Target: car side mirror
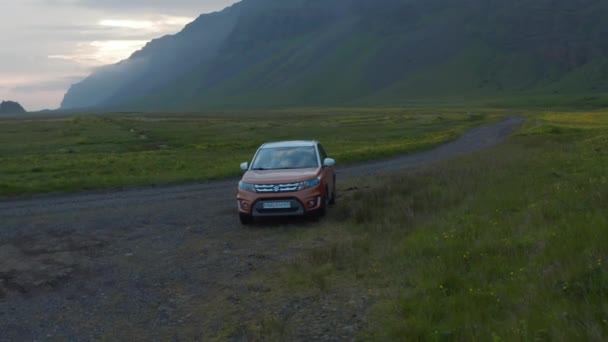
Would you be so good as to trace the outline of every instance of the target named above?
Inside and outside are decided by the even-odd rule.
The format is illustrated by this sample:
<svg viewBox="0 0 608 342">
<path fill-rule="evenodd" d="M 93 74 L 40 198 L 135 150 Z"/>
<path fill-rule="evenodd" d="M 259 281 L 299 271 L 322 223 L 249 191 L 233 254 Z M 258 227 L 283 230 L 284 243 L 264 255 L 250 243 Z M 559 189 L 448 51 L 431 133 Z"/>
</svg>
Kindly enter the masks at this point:
<svg viewBox="0 0 608 342">
<path fill-rule="evenodd" d="M 249 164 L 246 162 L 245 162 L 241 164 L 240 167 L 242 171 L 248 171 L 249 167 Z"/>
<path fill-rule="evenodd" d="M 326 167 L 331 167 L 335 166 L 336 162 L 334 159 L 330 158 L 326 158 L 323 163 L 323 166 Z"/>
</svg>

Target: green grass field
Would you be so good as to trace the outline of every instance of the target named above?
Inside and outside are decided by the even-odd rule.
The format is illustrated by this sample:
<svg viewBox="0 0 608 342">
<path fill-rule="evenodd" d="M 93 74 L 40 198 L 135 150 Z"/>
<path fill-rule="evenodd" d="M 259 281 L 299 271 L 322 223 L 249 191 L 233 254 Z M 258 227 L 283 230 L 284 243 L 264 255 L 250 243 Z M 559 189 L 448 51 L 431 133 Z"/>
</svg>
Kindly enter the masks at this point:
<svg viewBox="0 0 608 342">
<path fill-rule="evenodd" d="M 267 276 L 265 284 L 274 284 L 265 301 L 272 303 L 281 297 L 296 301 L 300 298 L 342 298 L 344 293 L 355 293 L 353 298 L 370 297 L 373 304 L 366 316 L 366 327 L 360 337 L 364 340 L 484 340 L 503 341 L 526 340 L 607 340 L 608 329 L 608 113 L 549 112 L 537 113 L 529 112 L 527 123 L 505 144 L 477 154 L 383 179 L 369 178 L 351 181 L 342 185 L 343 197 L 328 219 L 318 229 L 293 231 L 290 243 L 311 247 L 296 260 Z M 260 335 L 277 336 L 291 328 L 275 316 L 273 328 Z M 249 322 L 253 333 L 266 326 L 275 308 L 270 304 L 264 320 Z M 332 303 L 338 311 L 350 304 L 340 299 Z M 324 242 L 318 243 L 321 231 Z"/>
<path fill-rule="evenodd" d="M 263 310 L 245 322 L 235 316 L 239 327 L 245 324 L 252 339 L 282 339 L 292 324 L 275 315 L 287 299 L 328 301 L 336 311 L 347 305 L 343 294 L 366 298 L 371 307 L 361 314 L 367 323 L 359 338 L 366 340 L 607 340 L 608 332 L 608 112 L 540 111 L 518 112 L 529 119 L 507 143 L 476 154 L 388 177 L 359 179 L 341 183 L 339 203 L 322 222 L 307 229 L 282 230 L 286 245 L 305 246 L 301 255 L 280 268 L 254 274 L 270 289 L 262 297 Z M 268 140 L 314 138 L 322 140 L 334 157 L 344 163 L 424 149 L 454 138 L 467 129 L 514 112 L 438 108 L 413 108 L 409 109 L 303 110 L 288 114 L 282 112 L 243 114 L 167 116 L 81 116 L 62 120 L 0 121 L 0 194 L 11 195 L 169 183 L 234 176 L 238 174 L 238 162 L 247 160 L 261 142 Z"/>
<path fill-rule="evenodd" d="M 236 113 L 177 115 L 86 115 L 61 118 L 42 118 L 23 120 L 0 120 L 0 197 L 41 193 L 120 188 L 133 186 L 158 185 L 223 178 L 240 175 L 239 163 L 250 160 L 261 143 L 269 141 L 299 139 L 316 139 L 321 141 L 331 155 L 341 164 L 386 157 L 428 148 L 452 140 L 471 127 L 498 119 L 503 113 L 498 110 L 478 110 L 430 108 L 406 109 L 377 108 L 373 109 L 308 109 L 244 114 Z"/>
</svg>

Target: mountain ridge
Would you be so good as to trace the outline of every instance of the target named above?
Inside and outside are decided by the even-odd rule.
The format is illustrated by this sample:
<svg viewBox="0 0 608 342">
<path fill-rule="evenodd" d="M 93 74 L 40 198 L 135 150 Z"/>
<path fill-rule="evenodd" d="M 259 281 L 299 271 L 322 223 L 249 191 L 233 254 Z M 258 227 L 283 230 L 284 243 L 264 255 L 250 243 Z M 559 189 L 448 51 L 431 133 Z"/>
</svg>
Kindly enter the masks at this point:
<svg viewBox="0 0 608 342">
<path fill-rule="evenodd" d="M 201 16 L 179 33 L 155 40 L 123 62 L 102 68 L 68 90 L 61 108 L 114 108 L 122 110 L 194 110 L 204 108 L 340 105 L 397 103 L 401 101 L 450 96 L 499 96 L 507 94 L 580 94 L 608 92 L 608 41 L 602 38 L 608 31 L 608 24 L 602 19 L 608 12 L 608 4 L 600 0 L 548 0 L 507 2 L 495 0 L 336 0 L 329 2 L 317 0 L 283 2 L 268 0 L 245 0 L 222 11 Z"/>
</svg>

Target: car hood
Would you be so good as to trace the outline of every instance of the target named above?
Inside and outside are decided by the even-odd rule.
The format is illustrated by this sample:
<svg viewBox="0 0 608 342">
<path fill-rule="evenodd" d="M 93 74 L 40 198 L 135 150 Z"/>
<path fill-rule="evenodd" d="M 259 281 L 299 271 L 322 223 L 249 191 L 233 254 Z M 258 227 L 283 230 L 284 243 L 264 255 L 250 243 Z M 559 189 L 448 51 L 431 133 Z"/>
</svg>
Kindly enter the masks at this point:
<svg viewBox="0 0 608 342">
<path fill-rule="evenodd" d="M 250 171 L 246 172 L 242 179 L 245 182 L 255 184 L 267 184 L 290 183 L 300 182 L 310 180 L 318 177 L 320 170 L 319 168 L 310 168 L 308 169 L 300 169 L 278 170 Z"/>
</svg>

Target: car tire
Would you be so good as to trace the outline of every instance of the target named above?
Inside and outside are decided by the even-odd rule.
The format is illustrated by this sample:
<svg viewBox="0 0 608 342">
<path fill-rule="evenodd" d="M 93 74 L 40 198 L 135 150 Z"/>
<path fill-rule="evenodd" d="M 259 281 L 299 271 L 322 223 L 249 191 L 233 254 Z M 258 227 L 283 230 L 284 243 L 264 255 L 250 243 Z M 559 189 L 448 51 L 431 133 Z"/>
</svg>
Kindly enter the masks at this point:
<svg viewBox="0 0 608 342">
<path fill-rule="evenodd" d="M 241 213 L 239 213 L 239 218 L 242 225 L 250 225 L 253 223 L 253 219 L 252 215 Z"/>
<path fill-rule="evenodd" d="M 330 205 L 334 205 L 336 202 L 336 191 L 335 186 L 334 184 L 334 188 L 330 199 L 328 203 Z"/>
<path fill-rule="evenodd" d="M 330 203 L 331 203 L 331 199 L 329 197 L 329 191 L 326 187 L 325 195 L 322 198 L 322 204 L 321 208 L 317 211 L 317 215 L 320 219 L 320 217 L 324 217 L 327 213 L 327 209 Z"/>
<path fill-rule="evenodd" d="M 336 202 L 336 177 L 334 173 L 333 182 L 333 186 L 332 193 L 330 199 L 328 203 L 330 205 L 334 205 Z"/>
</svg>

